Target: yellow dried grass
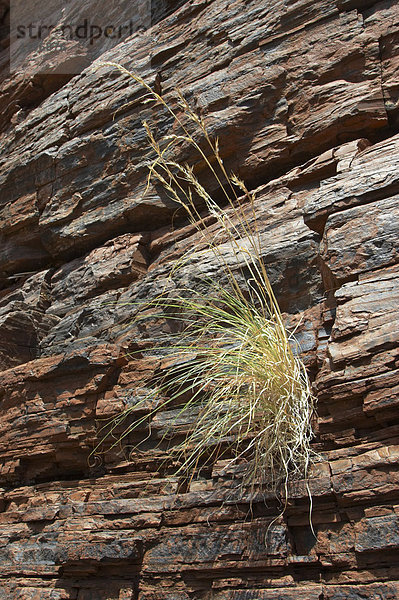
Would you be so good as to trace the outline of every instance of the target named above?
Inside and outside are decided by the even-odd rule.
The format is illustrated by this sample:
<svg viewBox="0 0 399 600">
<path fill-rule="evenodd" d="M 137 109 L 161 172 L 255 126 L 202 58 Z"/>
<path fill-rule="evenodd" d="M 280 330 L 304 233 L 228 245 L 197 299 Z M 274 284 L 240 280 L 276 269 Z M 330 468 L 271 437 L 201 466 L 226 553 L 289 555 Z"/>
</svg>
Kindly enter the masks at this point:
<svg viewBox="0 0 399 600">
<path fill-rule="evenodd" d="M 188 398 L 177 413 L 179 418 L 195 406 L 199 408 L 198 418 L 183 442 L 174 448 L 182 465 L 177 472 L 191 475 L 200 464 L 216 460 L 222 449 L 230 456 L 231 462 L 246 465 L 244 482 L 254 489 L 261 485 L 274 492 L 283 489 L 286 498 L 290 477 L 307 478 L 312 458 L 311 442 L 314 401 L 305 367 L 292 350 L 279 307 L 267 275 L 256 221 L 254 196 L 234 174 L 227 173 L 220 154 L 218 141 L 210 139 L 203 119 L 194 112 L 181 94 L 177 94 L 178 113 L 140 77 L 115 63 L 105 63 L 131 78 L 148 92 L 145 102 L 153 102 L 172 116 L 180 132 L 157 139 L 149 124 L 143 123 L 155 157 L 149 164 L 148 187 L 153 181 L 161 185 L 172 200 L 184 210 L 199 232 L 206 250 L 215 256 L 225 285 L 207 281 L 205 292 L 177 289 L 171 299 L 161 293 L 152 304 L 182 324 L 181 330 L 174 338 L 175 353 L 182 359 L 158 383 L 159 404 L 153 412 L 135 420 L 121 436 L 127 435 L 161 410 L 175 406 L 183 396 Z M 192 166 L 178 163 L 175 148 L 183 142 L 193 147 L 209 170 L 223 196 L 225 207 L 216 202 L 199 181 Z M 235 267 L 226 257 L 226 245 L 241 262 L 241 274 L 245 271 L 246 287 L 242 290 Z M 118 429 L 131 412 L 138 408 L 144 399 L 104 427 L 109 432 Z M 202 206 L 218 225 L 219 236 L 212 232 L 198 206 Z M 174 276 L 187 257 L 172 266 L 170 277 Z M 195 127 L 205 145 L 205 150 L 191 131 L 191 126 Z"/>
</svg>

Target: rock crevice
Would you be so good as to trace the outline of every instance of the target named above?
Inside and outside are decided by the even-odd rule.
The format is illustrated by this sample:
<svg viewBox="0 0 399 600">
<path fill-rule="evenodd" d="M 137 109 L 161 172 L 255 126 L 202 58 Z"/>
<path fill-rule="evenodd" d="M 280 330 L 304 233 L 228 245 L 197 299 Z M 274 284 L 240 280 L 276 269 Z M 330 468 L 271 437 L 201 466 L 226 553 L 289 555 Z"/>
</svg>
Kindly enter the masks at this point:
<svg viewBox="0 0 399 600">
<path fill-rule="evenodd" d="M 31 72 L 7 75 L 5 44 L 1 52 L 0 117 L 2 152 L 0 168 L 0 598 L 22 600 L 358 600 L 365 598 L 396 599 L 399 595 L 398 535 L 399 485 L 398 245 L 399 149 L 398 119 L 399 11 L 395 0 L 311 0 L 261 2 L 253 0 L 196 0 L 174 4 L 161 1 L 154 9 L 153 27 L 113 48 L 72 78 L 39 75 L 43 56 L 31 61 Z M 155 345 L 169 337 L 168 321 L 153 317 L 137 323 L 136 310 L 166 286 L 200 286 L 200 275 L 222 279 L 215 259 L 201 255 L 201 237 L 176 211 L 161 189 L 145 191 L 149 147 L 141 122 L 147 118 L 161 136 L 175 130 L 172 118 L 143 102 L 143 90 L 116 71 L 97 64 L 106 59 L 131 67 L 173 103 L 177 87 L 205 120 L 211 134 L 219 137 L 223 159 L 253 190 L 264 259 L 288 329 L 294 332 L 319 400 L 314 448 L 322 457 L 310 476 L 313 535 L 309 520 L 309 496 L 304 481 L 293 484 L 284 516 L 275 497 L 265 494 L 252 498 L 237 486 L 239 474 L 221 459 L 192 482 L 176 478 L 167 446 L 158 443 L 175 412 L 164 410 L 94 462 L 91 454 L 99 439 L 98 425 L 148 395 L 152 375 L 167 367 L 168 358 Z M 217 187 L 191 150 L 181 146 L 175 159 L 196 164 L 198 176 L 217 197 Z M 172 444 L 193 425 L 194 414 L 178 422 Z M 190 248 L 194 251 L 170 282 L 171 266 Z M 152 411 L 151 400 L 132 411 L 132 419 Z M 0 0 L 0 20 L 8 8 Z M 146 438 L 140 452 L 129 451 Z M 224 247 L 226 261 L 234 261 Z"/>
</svg>

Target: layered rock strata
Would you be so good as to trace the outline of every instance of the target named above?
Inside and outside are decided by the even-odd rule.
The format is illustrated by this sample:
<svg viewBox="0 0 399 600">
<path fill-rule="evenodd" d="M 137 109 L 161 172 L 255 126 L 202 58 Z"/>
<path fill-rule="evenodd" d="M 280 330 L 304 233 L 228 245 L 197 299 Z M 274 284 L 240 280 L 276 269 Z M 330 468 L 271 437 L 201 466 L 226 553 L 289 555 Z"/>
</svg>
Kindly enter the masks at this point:
<svg viewBox="0 0 399 600">
<path fill-rule="evenodd" d="M 152 434 L 139 453 L 117 446 L 94 462 L 88 457 L 99 440 L 97 423 L 132 405 L 146 392 L 150 375 L 166 367 L 169 360 L 156 350 L 155 340 L 168 337 L 168 323 L 155 318 L 139 324 L 133 320 L 137 307 L 167 285 L 200 286 L 200 276 L 218 277 L 217 261 L 201 254 L 201 236 L 179 216 L 161 189 L 146 190 L 146 165 L 151 153 L 140 121 L 148 119 L 163 133 L 173 131 L 173 121 L 158 109 L 142 103 L 143 89 L 110 68 L 90 65 L 74 78 L 38 75 L 33 59 L 29 73 L 5 75 L 1 85 L 0 232 L 0 479 L 0 598 L 20 600 L 352 600 L 399 597 L 399 434 L 398 389 L 399 57 L 399 7 L 395 1 L 325 0 L 307 1 L 190 0 L 177 7 L 161 4 L 151 29 L 127 40 L 101 58 L 131 67 L 173 102 L 177 87 L 203 116 L 213 136 L 218 136 L 226 167 L 237 171 L 255 193 L 255 205 L 265 261 L 288 327 L 295 331 L 318 398 L 318 418 L 314 447 L 322 457 L 310 477 L 313 533 L 309 523 L 309 496 L 302 482 L 292 487 L 284 517 L 274 496 L 261 495 L 253 499 L 236 486 L 236 473 L 222 460 L 191 483 L 174 477 L 168 449 L 159 442 L 174 413 L 163 410 L 125 442 L 131 446 Z M 195 250 L 170 284 L 170 267 L 189 247 Z M 199 162 L 189 149 L 182 146 L 178 159 Z M 197 163 L 198 176 L 217 194 L 202 165 Z M 193 423 L 181 422 L 171 444 Z M 5 23 L 7 8 L 0 2 L 0 21 Z M 132 417 L 152 408 L 142 405 Z"/>
</svg>

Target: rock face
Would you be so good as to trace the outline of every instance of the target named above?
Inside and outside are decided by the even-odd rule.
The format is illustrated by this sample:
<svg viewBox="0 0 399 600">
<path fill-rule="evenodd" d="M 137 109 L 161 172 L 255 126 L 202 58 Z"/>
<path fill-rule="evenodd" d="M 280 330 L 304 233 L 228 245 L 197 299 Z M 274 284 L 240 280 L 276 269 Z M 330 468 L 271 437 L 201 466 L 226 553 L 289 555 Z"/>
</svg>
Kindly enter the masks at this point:
<svg viewBox="0 0 399 600">
<path fill-rule="evenodd" d="M 0 199 L 0 486 L 0 598 L 6 600 L 324 600 L 395 599 L 399 597 L 399 343 L 399 260 L 399 6 L 395 0 L 272 0 L 191 0 L 174 4 L 162 1 L 154 10 L 154 25 L 101 57 L 134 69 L 172 101 L 177 87 L 204 117 L 211 133 L 219 137 L 226 168 L 235 170 L 256 193 L 255 203 L 265 261 L 288 326 L 294 328 L 318 398 L 315 448 L 322 456 L 311 477 L 313 535 L 309 522 L 309 495 L 301 481 L 292 487 L 284 517 L 274 497 L 251 498 L 237 488 L 234 474 L 221 460 L 191 483 L 175 478 L 166 447 L 157 444 L 171 413 L 159 412 L 151 426 L 152 434 L 139 453 L 117 446 L 95 462 L 88 457 L 102 436 L 95 424 L 118 413 L 145 393 L 150 375 L 165 366 L 162 354 L 150 350 L 155 341 L 168 335 L 167 324 L 154 318 L 140 324 L 133 320 L 138 304 L 156 295 L 168 282 L 171 264 L 189 248 L 196 248 L 173 284 L 199 285 L 199 275 L 219 276 L 214 259 L 200 259 L 201 237 L 184 222 L 162 190 L 146 189 L 146 163 L 151 153 L 140 121 L 148 119 L 164 134 L 173 130 L 173 119 L 142 101 L 143 90 L 112 69 L 90 65 L 75 77 L 39 75 L 33 57 L 29 73 L 6 74 L 7 39 L 2 45 Z M 125 440 L 130 448 L 148 436 L 148 423 Z M 7 5 L 0 1 L 0 31 L 6 32 Z M 184 146 L 177 159 L 199 162 Z M 207 176 L 201 164 L 196 164 L 200 179 Z"/>
</svg>

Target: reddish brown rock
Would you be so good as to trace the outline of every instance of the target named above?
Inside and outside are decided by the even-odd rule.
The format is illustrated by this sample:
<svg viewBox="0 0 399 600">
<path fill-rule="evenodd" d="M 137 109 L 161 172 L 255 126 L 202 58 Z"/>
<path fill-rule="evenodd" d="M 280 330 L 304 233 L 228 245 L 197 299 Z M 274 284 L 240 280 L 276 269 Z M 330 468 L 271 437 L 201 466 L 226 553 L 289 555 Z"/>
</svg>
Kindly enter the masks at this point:
<svg viewBox="0 0 399 600">
<path fill-rule="evenodd" d="M 59 314 L 63 315 L 73 308 L 80 305 L 87 299 L 98 295 L 108 289 L 123 287 L 128 283 L 138 278 L 145 273 L 147 260 L 145 254 L 144 237 L 140 235 L 125 234 L 107 242 L 104 246 L 94 250 L 82 259 L 77 259 L 65 265 L 55 272 L 50 281 L 51 289 L 51 314 Z"/>
<path fill-rule="evenodd" d="M 366 273 L 398 262 L 398 250 L 397 241 L 399 234 L 397 227 L 399 220 L 399 195 L 362 206 L 339 212 L 328 218 L 325 227 L 324 239 L 321 248 L 321 255 L 337 281 L 353 278 L 360 273 Z M 353 243 L 347 243 L 350 238 Z"/>
<path fill-rule="evenodd" d="M 313 228 L 318 229 L 323 226 L 328 216 L 338 211 L 342 211 L 360 205 L 366 205 L 370 202 L 392 197 L 399 191 L 399 185 L 395 165 L 399 158 L 399 136 L 394 136 L 386 140 L 365 148 L 362 152 L 354 154 L 344 171 L 321 182 L 319 188 L 307 198 L 305 206 L 305 221 Z"/>
<path fill-rule="evenodd" d="M 134 320 L 139 307 L 165 289 L 200 287 L 203 275 L 224 282 L 216 260 L 201 253 L 203 242 L 161 189 L 146 189 L 147 162 L 151 153 L 140 121 L 148 118 L 159 134 L 175 131 L 173 120 L 157 108 L 142 103 L 144 91 L 112 69 L 94 65 L 72 45 L 57 61 L 73 60 L 82 72 L 75 77 L 37 74 L 49 58 L 45 52 L 29 59 L 31 70 L 10 77 L 5 68 L 7 40 L 1 48 L 0 263 L 0 600 L 360 600 L 367 598 L 393 599 L 399 597 L 398 524 L 399 371 L 397 210 L 399 189 L 398 82 L 399 10 L 395 0 L 330 0 L 260 3 L 253 0 L 200 0 L 174 3 L 164 0 L 155 7 L 153 28 L 124 42 L 104 56 L 136 70 L 172 102 L 178 86 L 203 116 L 211 133 L 218 137 L 227 170 L 236 169 L 255 194 L 255 205 L 263 256 L 296 351 L 301 353 L 314 383 L 318 401 L 314 446 L 318 456 L 308 481 L 291 481 L 285 514 L 275 496 L 261 492 L 254 496 L 240 486 L 240 470 L 221 459 L 190 481 L 176 476 L 172 446 L 196 421 L 195 411 L 177 423 L 173 434 L 161 441 L 178 408 L 148 416 L 157 404 L 153 378 L 172 360 L 160 346 L 170 344 L 171 322 L 148 310 L 146 321 Z M 116 445 L 123 424 L 101 445 L 101 427 L 127 406 L 132 410 L 124 425 L 143 417 L 141 426 Z M 210 192 L 217 188 L 189 148 L 182 146 L 175 157 L 193 163 Z M 239 277 L 240 260 L 220 236 L 220 251 Z M 171 279 L 171 269 L 188 249 L 195 250 Z M 3 33 L 7 10 L 0 0 L 0 29 Z M 210 231 L 219 233 L 209 218 Z"/>
</svg>

